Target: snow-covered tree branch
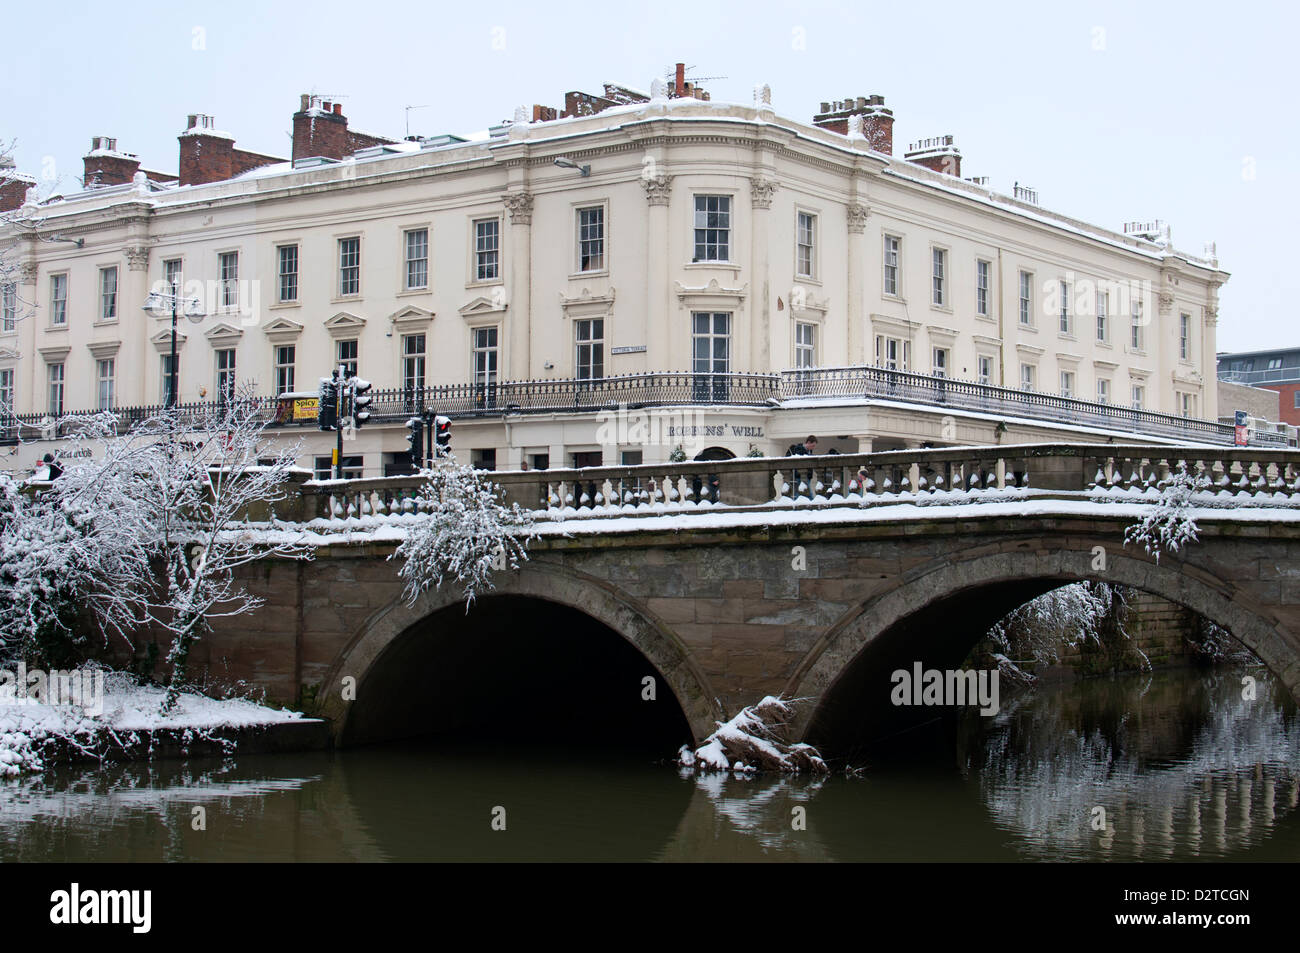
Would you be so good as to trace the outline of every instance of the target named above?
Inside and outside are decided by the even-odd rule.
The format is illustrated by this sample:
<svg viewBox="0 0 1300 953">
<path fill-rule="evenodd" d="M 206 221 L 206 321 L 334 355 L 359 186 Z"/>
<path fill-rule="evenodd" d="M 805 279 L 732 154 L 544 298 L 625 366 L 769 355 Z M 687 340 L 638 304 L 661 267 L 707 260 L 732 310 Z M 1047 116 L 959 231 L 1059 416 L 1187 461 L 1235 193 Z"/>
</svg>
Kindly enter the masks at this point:
<svg viewBox="0 0 1300 953">
<path fill-rule="evenodd" d="M 788 742 L 787 734 L 794 715 L 793 700 L 767 696 L 756 704 L 745 708 L 727 722 L 716 722 L 717 730 L 695 751 L 684 745 L 678 752 L 677 762 L 681 767 L 706 771 L 731 771 L 746 775 L 759 770 L 798 773 L 826 774 L 828 769 L 817 750 L 808 744 Z"/>
<path fill-rule="evenodd" d="M 76 614 L 88 616 L 100 631 L 130 636 L 149 631 L 164 633 L 170 643 L 166 657 L 172 668 L 166 703 L 170 708 L 186 678 L 190 648 L 216 617 L 244 615 L 262 603 L 237 582 L 237 569 L 266 558 L 311 558 L 311 548 L 296 531 L 277 527 L 268 517 L 285 495 L 298 448 L 274 445 L 264 437 L 265 421 L 247 388 L 233 400 L 184 414 L 168 410 L 120 434 L 112 414 L 61 422 L 76 433 L 72 443 L 96 441 L 99 452 L 73 459 L 61 477 L 26 494 L 0 483 L 0 584 L 7 608 L 0 610 L 3 643 L 20 642 L 50 628 L 75 639 Z M 78 610 L 73 619 L 60 614 L 68 605 Z"/>
<path fill-rule="evenodd" d="M 291 535 L 259 532 L 247 523 L 261 507 L 270 512 L 285 496 L 297 449 L 272 444 L 264 438 L 265 421 L 249 388 L 243 388 L 233 401 L 209 405 L 183 418 L 175 411 L 165 412 L 135 428 L 119 448 L 122 463 L 137 474 L 137 504 L 155 514 L 150 544 L 162 571 L 159 590 L 150 607 L 153 623 L 169 635 L 171 643 L 166 657 L 172 671 L 166 705 L 172 706 L 186 677 L 190 648 L 216 617 L 241 615 L 258 607 L 262 602 L 238 583 L 234 571 L 255 561 L 270 558 L 311 558 L 311 547 Z"/>
<path fill-rule="evenodd" d="M 1177 554 L 1188 543 L 1197 541 L 1199 529 L 1191 513 L 1193 496 L 1210 488 L 1210 480 L 1204 475 L 1191 475 L 1184 464 L 1177 470 L 1172 472 L 1170 481 L 1162 490 L 1160 499 L 1151 511 L 1135 524 L 1125 530 L 1125 545 L 1131 542 L 1142 546 L 1149 555 L 1153 555 L 1158 563 L 1162 550 Z"/>
<path fill-rule="evenodd" d="M 36 486 L 22 487 L 6 475 L 0 475 L 0 654 L 26 653 L 35 642 L 83 642 L 82 622 L 87 616 L 102 633 L 129 636 L 148 619 L 146 607 L 153 584 L 151 552 L 144 535 L 154 516 L 139 501 L 136 474 L 91 458 L 71 466 L 54 487 Z M 82 448 L 93 454 L 89 445 L 110 445 L 116 440 L 115 421 L 110 415 L 64 421 L 71 431 L 67 459 L 82 461 Z"/>
<path fill-rule="evenodd" d="M 399 573 L 404 582 L 404 597 L 412 603 L 425 591 L 449 582 L 461 585 L 468 606 L 480 592 L 493 588 L 492 572 L 516 568 L 527 559 L 527 544 L 535 536 L 532 515 L 517 504 L 505 505 L 499 500 L 499 490 L 483 472 L 455 462 L 454 457 L 425 471 L 420 493 L 418 519 L 392 557 L 403 560 Z"/>
</svg>

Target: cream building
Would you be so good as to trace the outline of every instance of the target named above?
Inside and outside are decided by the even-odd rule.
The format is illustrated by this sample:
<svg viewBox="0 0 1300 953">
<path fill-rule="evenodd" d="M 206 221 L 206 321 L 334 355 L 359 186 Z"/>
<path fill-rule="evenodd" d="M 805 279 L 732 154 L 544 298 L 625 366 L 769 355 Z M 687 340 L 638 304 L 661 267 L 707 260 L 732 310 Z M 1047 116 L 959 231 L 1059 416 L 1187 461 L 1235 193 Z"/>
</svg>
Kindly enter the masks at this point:
<svg viewBox="0 0 1300 953">
<path fill-rule="evenodd" d="M 407 464 L 404 422 L 415 407 L 451 414 L 456 452 L 496 468 L 662 461 L 680 443 L 686 453 L 776 453 L 816 431 L 823 451 L 1020 440 L 1116 438 L 1127 432 L 1223 441 L 1214 385 L 1218 288 L 1228 277 L 1215 260 L 1177 252 L 1154 225 L 1115 232 L 1049 212 L 1027 188 L 1005 196 L 959 174 L 961 159 L 949 136 L 915 143 L 904 159 L 892 155 L 892 117 L 879 97 L 824 105 L 815 124 L 778 117 L 764 88 L 751 106 L 713 102 L 671 84 L 647 96 L 616 87 L 569 105 L 564 119 L 539 106 L 481 135 L 390 141 L 349 132 L 340 108 L 303 97 L 291 161 L 243 152 L 205 116 L 192 116 L 181 141 L 181 179 L 144 172 L 112 140 L 98 139 L 86 162 L 91 188 L 23 211 L 37 227 L 8 230 L 8 254 L 18 264 L 0 332 L 0 395 L 26 467 L 59 412 L 158 405 L 166 400 L 172 317 L 142 311 L 148 293 L 176 280 L 204 315 L 178 322 L 179 400 L 212 400 L 249 380 L 262 395 L 308 391 L 341 362 L 375 384 L 377 415 L 344 448 L 349 472 L 376 476 Z M 335 438 L 308 425 L 275 431 L 302 443 L 305 466 L 328 454 Z M 659 407 L 649 428 L 613 413 L 619 402 Z"/>
</svg>

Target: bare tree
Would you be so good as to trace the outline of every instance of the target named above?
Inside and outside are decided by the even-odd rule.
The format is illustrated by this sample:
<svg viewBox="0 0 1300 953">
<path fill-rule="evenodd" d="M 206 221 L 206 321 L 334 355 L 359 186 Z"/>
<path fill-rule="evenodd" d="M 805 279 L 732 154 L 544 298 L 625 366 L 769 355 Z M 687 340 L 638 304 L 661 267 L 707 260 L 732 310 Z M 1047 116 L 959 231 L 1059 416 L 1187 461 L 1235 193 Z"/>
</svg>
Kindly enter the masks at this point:
<svg viewBox="0 0 1300 953">
<path fill-rule="evenodd" d="M 248 385 L 230 402 L 203 405 L 197 412 L 166 411 L 135 428 L 117 445 L 114 464 L 136 474 L 133 504 L 153 514 L 145 541 L 162 575 L 148 609 L 151 623 L 169 635 L 170 643 L 166 658 L 172 669 L 164 710 L 172 707 L 187 675 L 189 654 L 195 640 L 207 632 L 213 619 L 241 615 L 256 609 L 264 601 L 241 586 L 235 573 L 244 566 L 269 558 L 311 559 L 313 551 L 300 532 L 274 522 L 274 504 L 285 499 L 298 448 L 271 443 L 263 434 L 267 423 Z"/>
<path fill-rule="evenodd" d="M 100 629 L 129 637 L 145 631 L 163 632 L 170 642 L 166 657 L 172 668 L 164 710 L 171 709 L 186 679 L 190 649 L 216 618 L 243 615 L 263 602 L 240 584 L 236 573 L 244 566 L 268 558 L 310 559 L 313 551 L 300 530 L 274 520 L 274 504 L 286 498 L 298 448 L 271 443 L 264 434 L 267 421 L 247 386 L 231 401 L 185 412 L 170 409 L 120 434 L 112 414 L 61 421 L 61 426 L 79 433 L 73 440 L 97 440 L 101 452 L 75 464 L 23 504 L 0 508 L 0 595 L 16 595 L 12 609 L 0 617 L 10 640 L 52 622 L 41 602 L 44 593 L 61 592 L 85 609 Z M 1 503 L 22 497 L 5 483 Z"/>
</svg>

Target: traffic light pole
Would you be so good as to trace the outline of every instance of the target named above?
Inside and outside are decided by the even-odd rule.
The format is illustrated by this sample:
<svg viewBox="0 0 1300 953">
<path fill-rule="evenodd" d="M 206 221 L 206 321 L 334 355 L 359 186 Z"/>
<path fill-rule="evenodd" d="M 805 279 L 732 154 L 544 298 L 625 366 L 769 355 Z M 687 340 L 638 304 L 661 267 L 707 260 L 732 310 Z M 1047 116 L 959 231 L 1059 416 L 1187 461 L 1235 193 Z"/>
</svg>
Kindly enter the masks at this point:
<svg viewBox="0 0 1300 953">
<path fill-rule="evenodd" d="M 425 450 L 423 466 L 430 466 L 436 455 L 436 440 L 434 420 L 435 415 L 432 410 L 425 409 L 423 413 L 424 423 Z"/>
<path fill-rule="evenodd" d="M 342 426 L 345 382 L 344 375 L 346 371 L 344 366 L 340 365 L 338 372 L 338 385 L 335 389 L 336 417 L 336 447 L 334 451 L 334 477 L 339 480 L 343 479 L 342 466 L 343 434 Z"/>
</svg>

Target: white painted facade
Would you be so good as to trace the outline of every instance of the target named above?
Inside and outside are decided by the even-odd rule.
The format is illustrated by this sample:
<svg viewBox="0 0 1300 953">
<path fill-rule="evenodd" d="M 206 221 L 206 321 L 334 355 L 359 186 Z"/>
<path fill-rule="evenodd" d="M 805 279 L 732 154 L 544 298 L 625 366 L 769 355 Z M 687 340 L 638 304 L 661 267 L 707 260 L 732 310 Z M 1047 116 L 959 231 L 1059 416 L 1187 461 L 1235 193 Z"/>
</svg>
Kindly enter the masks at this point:
<svg viewBox="0 0 1300 953">
<path fill-rule="evenodd" d="M 421 342 L 425 384 L 472 384 L 494 362 L 499 381 L 695 370 L 700 348 L 731 373 L 893 362 L 900 368 L 1129 406 L 1137 394 L 1144 409 L 1213 420 L 1218 416 L 1214 363 L 1218 288 L 1228 277 L 1214 262 L 1073 220 L 867 148 L 864 141 L 778 117 L 766 106 L 662 99 L 584 117 L 509 126 L 505 134 L 431 148 L 408 142 L 307 169 L 281 164 L 208 185 L 152 189 L 145 183 L 89 191 L 41 207 L 40 236 L 72 241 L 18 239 L 18 320 L 0 330 L 0 382 L 11 380 L 13 414 L 47 414 L 61 373 L 64 412 L 162 403 L 171 320 L 144 313 L 142 302 L 177 260 L 185 293 L 202 297 L 205 318 L 180 321 L 180 401 L 215 397 L 233 351 L 235 380 L 256 382 L 258 393 L 310 389 L 339 362 L 341 342 L 355 341 L 358 372 L 379 390 L 403 387 Z M 991 442 L 996 422 L 894 407 L 784 410 L 734 408 L 707 412 L 728 423 L 763 430 L 716 442 L 732 452 L 783 452 L 795 435 L 818 430 L 844 451 L 921 443 Z M 498 468 L 545 453 L 553 466 L 601 448 L 593 413 L 457 421 L 456 449 L 493 450 Z M 400 424 L 369 424 L 344 453 L 363 456 L 365 475 L 377 475 L 406 444 Z M 697 235 L 696 203 L 719 201 L 728 218 L 726 234 Z M 332 435 L 296 428 L 307 464 L 332 446 Z M 1013 424 L 1008 439 L 1058 438 L 1070 428 Z M 295 248 L 294 296 L 281 293 L 283 248 Z M 598 209 L 602 245 L 580 247 L 580 231 L 594 238 L 593 214 Z M 599 329 L 599 370 L 581 345 Z M 1094 285 L 1109 290 L 1100 333 Z M 672 446 L 644 446 L 646 463 L 665 458 Z M 419 283 L 421 235 L 427 238 L 426 281 Z M 1073 299 L 1062 328 L 1060 282 Z M 477 254 L 496 234 L 496 260 Z M 557 157 L 591 169 L 556 166 Z M 112 316 L 105 303 L 115 281 Z"/>
</svg>

